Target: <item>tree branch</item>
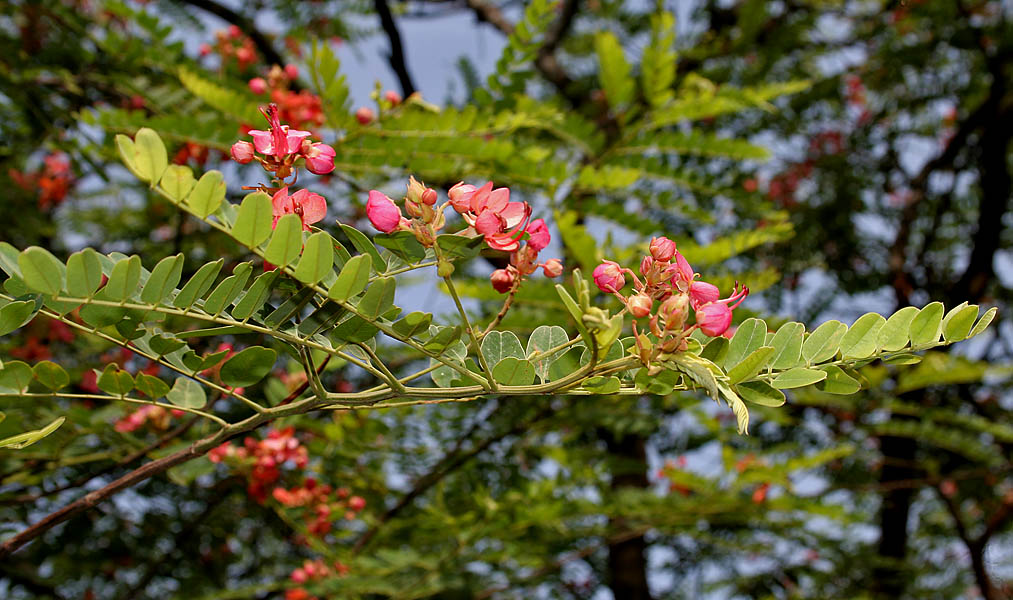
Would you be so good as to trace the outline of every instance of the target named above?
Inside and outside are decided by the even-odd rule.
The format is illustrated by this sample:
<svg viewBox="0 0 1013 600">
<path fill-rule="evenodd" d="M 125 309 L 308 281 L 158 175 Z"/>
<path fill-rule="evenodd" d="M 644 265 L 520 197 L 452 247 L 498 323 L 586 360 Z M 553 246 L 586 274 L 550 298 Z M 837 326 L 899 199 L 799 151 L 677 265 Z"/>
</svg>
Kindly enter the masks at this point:
<svg viewBox="0 0 1013 600">
<path fill-rule="evenodd" d="M 388 4 L 386 0 L 374 0 L 374 6 L 380 18 L 381 25 L 386 33 L 390 43 L 391 50 L 387 57 L 391 67 L 397 76 L 402 90 L 403 96 L 407 97 L 417 91 L 407 67 L 401 37 Z"/>
</svg>

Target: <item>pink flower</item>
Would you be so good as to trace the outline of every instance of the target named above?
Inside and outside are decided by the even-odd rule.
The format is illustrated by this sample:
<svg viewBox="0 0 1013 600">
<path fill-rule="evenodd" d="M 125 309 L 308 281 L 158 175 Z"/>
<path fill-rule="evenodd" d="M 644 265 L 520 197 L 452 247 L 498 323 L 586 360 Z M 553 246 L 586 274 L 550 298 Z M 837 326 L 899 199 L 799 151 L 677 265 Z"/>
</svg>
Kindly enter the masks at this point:
<svg viewBox="0 0 1013 600">
<path fill-rule="evenodd" d="M 247 164 L 254 159 L 254 146 L 250 142 L 242 141 L 238 141 L 232 145 L 230 152 L 233 160 L 241 164 Z"/>
<path fill-rule="evenodd" d="M 546 261 L 542 266 L 544 274 L 547 277 L 554 278 L 560 276 L 563 271 L 563 266 L 560 260 L 556 258 L 553 258 Z"/>
<path fill-rule="evenodd" d="M 509 269 L 496 269 L 490 276 L 490 280 L 494 289 L 500 293 L 506 293 L 512 288 L 515 278 L 514 274 Z"/>
<path fill-rule="evenodd" d="M 688 313 L 689 303 L 687 296 L 683 294 L 672 295 L 662 303 L 657 313 L 665 319 L 665 328 L 668 330 L 674 330 L 681 329 L 685 322 Z"/>
<path fill-rule="evenodd" d="M 720 302 L 713 302 L 702 306 L 696 310 L 696 320 L 699 327 L 707 336 L 716 337 L 724 333 L 730 325 L 732 320 L 732 310 L 727 304 Z"/>
<path fill-rule="evenodd" d="M 274 194 L 272 201 L 274 219 L 271 227 L 275 227 L 279 219 L 286 214 L 296 214 L 300 216 L 304 231 L 310 231 L 309 225 L 321 221 L 326 215 L 326 202 L 323 197 L 304 189 L 298 191 L 289 197 L 287 186 Z"/>
<path fill-rule="evenodd" d="M 268 85 L 265 79 L 260 77 L 257 77 L 249 80 L 248 84 L 250 89 L 253 93 L 258 95 L 263 94 L 267 91 Z"/>
<path fill-rule="evenodd" d="M 641 262 L 640 267 L 640 271 L 642 275 L 646 276 L 653 266 L 655 260 L 650 256 L 644 256 Z"/>
<path fill-rule="evenodd" d="M 666 262 L 670 260 L 676 251 L 676 243 L 665 237 L 656 237 L 651 240 L 649 248 L 652 256 L 656 261 Z"/>
<path fill-rule="evenodd" d="M 401 103 L 402 99 L 401 95 L 397 92 L 393 90 L 389 90 L 384 93 L 384 99 L 391 103 L 394 107 Z"/>
<path fill-rule="evenodd" d="M 628 299 L 626 304 L 628 309 L 633 316 L 637 318 L 641 318 L 650 315 L 653 302 L 651 298 L 645 294 L 641 293 L 632 296 Z"/>
<path fill-rule="evenodd" d="M 548 245 L 551 239 L 550 233 L 543 219 L 537 219 L 530 222 L 526 230 L 529 235 L 528 245 L 536 251 L 540 251 Z"/>
<path fill-rule="evenodd" d="M 675 252 L 675 257 L 676 261 L 675 268 L 675 276 L 673 279 L 673 283 L 683 282 L 686 288 L 693 281 L 695 274 L 692 268 L 680 252 Z"/>
<path fill-rule="evenodd" d="M 286 77 L 290 80 L 294 80 L 298 77 L 299 71 L 297 66 L 290 63 L 285 65 L 284 70 Z"/>
<path fill-rule="evenodd" d="M 708 303 L 717 301 L 721 295 L 718 287 L 712 284 L 701 281 L 693 281 L 690 286 L 689 292 L 693 307 L 698 308 L 703 305 Z"/>
<path fill-rule="evenodd" d="M 378 191 L 372 189 L 369 193 L 366 207 L 367 217 L 375 228 L 384 233 L 390 233 L 398 229 L 402 219 L 400 210 L 389 197 Z"/>
<path fill-rule="evenodd" d="M 363 125 L 366 125 L 372 122 L 375 118 L 375 114 L 373 110 L 367 107 L 361 107 L 355 112 L 355 116 L 358 122 Z"/>
<path fill-rule="evenodd" d="M 322 143 L 305 144 L 303 152 L 305 157 L 307 170 L 315 174 L 321 175 L 329 173 L 334 170 L 334 158 L 336 154 L 334 149 L 329 145 Z"/>
<path fill-rule="evenodd" d="M 360 496 L 353 496 L 348 500 L 349 508 L 357 512 L 363 510 L 366 505 L 366 500 Z"/>
<path fill-rule="evenodd" d="M 209 55 L 212 51 L 212 46 L 207 43 L 202 43 L 199 47 L 199 55 L 202 57 Z"/>
<path fill-rule="evenodd" d="M 470 200 L 477 188 L 472 185 L 459 182 L 450 188 L 448 192 L 448 197 L 453 208 L 458 212 L 462 214 L 470 210 Z"/>
<path fill-rule="evenodd" d="M 593 272 L 593 276 L 595 283 L 600 290 L 607 293 L 612 293 L 617 292 L 625 286 L 626 282 L 620 266 L 616 262 L 607 260 L 595 268 Z"/>
<path fill-rule="evenodd" d="M 290 129 L 287 125 L 280 124 L 278 107 L 273 104 L 261 109 L 264 115 L 269 120 L 270 130 L 253 130 L 249 132 L 253 139 L 256 150 L 262 154 L 280 157 L 299 152 L 302 146 L 302 141 L 312 134 L 306 131 Z"/>
</svg>

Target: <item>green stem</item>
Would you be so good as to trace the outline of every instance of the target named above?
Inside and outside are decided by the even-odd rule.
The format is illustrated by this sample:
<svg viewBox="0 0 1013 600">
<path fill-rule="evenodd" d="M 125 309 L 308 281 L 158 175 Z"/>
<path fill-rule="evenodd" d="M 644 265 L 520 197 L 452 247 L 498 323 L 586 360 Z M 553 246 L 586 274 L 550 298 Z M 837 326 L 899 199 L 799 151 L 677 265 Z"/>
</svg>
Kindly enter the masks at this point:
<svg viewBox="0 0 1013 600">
<path fill-rule="evenodd" d="M 447 276 L 443 278 L 453 299 L 467 332 L 471 339 L 471 343 L 473 350 L 476 354 L 480 365 L 487 378 L 488 388 L 497 392 L 499 388 L 493 377 L 492 372 L 481 349 L 480 338 L 476 335 L 464 308 L 461 302 L 451 278 Z"/>
<path fill-rule="evenodd" d="M 77 393 L 46 392 L 26 393 L 0 393 L 0 398 L 53 398 L 84 399 L 106 401 L 122 401 L 135 404 L 143 404 L 155 406 L 171 410 L 178 410 L 193 414 L 213 421 L 223 427 L 228 427 L 229 423 L 212 414 L 196 409 L 173 404 L 124 396 L 110 396 L 97 394 Z"/>
</svg>

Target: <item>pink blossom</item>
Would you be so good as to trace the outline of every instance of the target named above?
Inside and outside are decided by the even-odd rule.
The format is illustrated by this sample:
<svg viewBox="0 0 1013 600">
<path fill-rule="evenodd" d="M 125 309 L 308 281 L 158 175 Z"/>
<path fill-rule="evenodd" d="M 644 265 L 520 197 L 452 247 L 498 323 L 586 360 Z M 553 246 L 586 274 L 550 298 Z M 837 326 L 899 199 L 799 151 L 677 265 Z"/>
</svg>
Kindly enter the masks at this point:
<svg viewBox="0 0 1013 600">
<path fill-rule="evenodd" d="M 649 255 L 643 257 L 640 266 L 640 271 L 642 275 L 646 276 L 650 271 L 654 263 L 654 259 Z"/>
<path fill-rule="evenodd" d="M 315 143 L 311 144 L 304 144 L 303 153 L 305 157 L 307 170 L 315 174 L 321 175 L 329 173 L 334 170 L 334 158 L 336 154 L 334 148 L 324 143 Z"/>
<path fill-rule="evenodd" d="M 401 103 L 402 99 L 401 95 L 397 92 L 393 90 L 387 90 L 384 94 L 384 99 L 391 103 L 394 107 Z"/>
<path fill-rule="evenodd" d="M 556 258 L 553 258 L 546 261 L 542 266 L 544 274 L 547 277 L 554 278 L 560 276 L 563 271 L 563 266 L 560 260 Z"/>
<path fill-rule="evenodd" d="M 515 278 L 514 273 L 507 269 L 496 269 L 490 276 L 490 280 L 494 289 L 500 293 L 507 293 L 513 286 Z"/>
<path fill-rule="evenodd" d="M 476 187 L 472 185 L 459 182 L 450 188 L 448 192 L 448 197 L 453 208 L 460 213 L 464 213 L 470 211 L 470 201 L 472 194 L 476 191 Z"/>
<path fill-rule="evenodd" d="M 298 77 L 299 71 L 297 66 L 290 63 L 285 65 L 284 70 L 286 77 L 290 80 L 294 80 Z"/>
<path fill-rule="evenodd" d="M 279 219 L 286 214 L 296 214 L 300 217 L 304 231 L 310 231 L 309 225 L 321 221 L 326 215 L 326 200 L 321 196 L 302 188 L 290 197 L 287 186 L 276 192 L 272 199 L 273 213 L 274 219 L 271 227 L 275 227 Z"/>
<path fill-rule="evenodd" d="M 250 142 L 242 141 L 238 141 L 232 145 L 230 152 L 232 159 L 241 164 L 247 164 L 253 160 L 255 155 L 254 150 L 254 146 Z"/>
<path fill-rule="evenodd" d="M 367 107 L 361 107 L 355 111 L 355 116 L 358 122 L 363 125 L 366 125 L 372 122 L 375 118 L 375 114 L 373 110 Z"/>
<path fill-rule="evenodd" d="M 623 288 L 626 284 L 625 278 L 619 265 L 613 261 L 606 260 L 595 268 L 593 272 L 593 276 L 595 283 L 600 290 L 607 293 L 613 293 L 618 291 Z"/>
<path fill-rule="evenodd" d="M 667 262 L 672 258 L 676 251 L 676 243 L 665 237 L 656 237 L 651 240 L 649 248 L 652 256 L 656 261 Z"/>
<path fill-rule="evenodd" d="M 690 286 L 689 292 L 693 307 L 698 308 L 703 305 L 708 303 L 717 301 L 720 296 L 720 290 L 715 285 L 701 281 L 693 281 Z"/>
<path fill-rule="evenodd" d="M 212 51 L 212 46 L 207 43 L 202 43 L 199 47 L 199 55 L 202 57 L 209 55 Z"/>
<path fill-rule="evenodd" d="M 676 261 L 675 268 L 675 279 L 681 281 L 687 285 L 693 281 L 695 274 L 692 268 L 680 252 L 675 252 L 675 257 Z M 673 283 L 678 283 L 678 281 L 673 281 Z"/>
<path fill-rule="evenodd" d="M 628 309 L 633 316 L 637 318 L 641 318 L 650 315 L 653 302 L 651 298 L 645 294 L 641 293 L 632 296 L 628 299 L 626 304 Z"/>
<path fill-rule="evenodd" d="M 271 104 L 266 109 L 262 108 L 262 112 L 269 122 L 270 126 L 269 130 L 250 130 L 249 134 L 253 137 L 255 149 L 262 154 L 280 157 L 299 152 L 302 146 L 302 141 L 312 134 L 307 131 L 290 129 L 287 125 L 281 125 L 277 106 Z"/>
<path fill-rule="evenodd" d="M 378 191 L 372 189 L 369 193 L 366 207 L 367 217 L 375 228 L 384 233 L 390 233 L 398 229 L 402 220 L 402 216 L 400 210 L 389 197 Z"/>
<path fill-rule="evenodd" d="M 551 239 L 550 233 L 543 219 L 537 219 L 530 222 L 526 230 L 529 236 L 528 245 L 536 251 L 540 251 L 548 245 Z"/>
<path fill-rule="evenodd" d="M 730 325 L 732 320 L 732 309 L 727 304 L 720 302 L 712 302 L 702 306 L 696 310 L 696 318 L 697 324 L 702 332 L 711 337 L 717 337 L 724 333 Z"/>
<path fill-rule="evenodd" d="M 257 77 L 249 80 L 248 84 L 250 89 L 253 93 L 258 95 L 263 94 L 267 91 L 268 87 L 267 81 L 263 78 Z"/>
</svg>

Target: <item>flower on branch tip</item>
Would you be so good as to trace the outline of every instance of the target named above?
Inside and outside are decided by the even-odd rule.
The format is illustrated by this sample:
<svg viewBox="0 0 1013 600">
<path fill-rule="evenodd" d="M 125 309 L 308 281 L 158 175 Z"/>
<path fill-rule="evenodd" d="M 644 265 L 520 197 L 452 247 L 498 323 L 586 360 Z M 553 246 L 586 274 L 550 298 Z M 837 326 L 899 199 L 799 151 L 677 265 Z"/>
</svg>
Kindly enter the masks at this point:
<svg viewBox="0 0 1013 600">
<path fill-rule="evenodd" d="M 399 208 L 394 203 L 391 199 L 384 194 L 376 190 L 370 190 L 366 207 L 367 216 L 373 226 L 378 230 L 384 233 L 390 233 L 398 229 L 402 221 L 402 215 Z"/>
<path fill-rule="evenodd" d="M 448 197 L 453 208 L 459 213 L 464 213 L 470 211 L 470 201 L 471 195 L 478 189 L 473 185 L 467 184 L 460 182 L 450 188 L 448 192 Z"/>
<path fill-rule="evenodd" d="M 485 237 L 486 242 L 492 249 L 512 252 L 518 249 L 531 213 L 531 207 L 525 202 L 510 202 L 510 188 L 493 188 L 493 182 L 488 182 L 479 188 L 468 190 L 458 183 L 451 191 L 451 204 L 474 230 Z"/>
<path fill-rule="evenodd" d="M 329 145 L 320 142 L 316 143 L 310 143 L 304 140 L 302 151 L 305 158 L 307 170 L 315 174 L 321 175 L 329 173 L 334 169 L 335 150 Z"/>
<path fill-rule="evenodd" d="M 664 236 L 652 238 L 649 247 L 650 253 L 654 260 L 664 262 L 670 261 L 676 252 L 676 243 Z"/>
<path fill-rule="evenodd" d="M 277 191 L 272 198 L 273 218 L 272 227 L 276 226 L 279 219 L 286 214 L 299 214 L 304 231 L 310 231 L 309 225 L 321 221 L 326 215 L 326 200 L 318 194 L 302 189 L 291 195 L 288 194 L 288 188 L 286 187 Z"/>
<path fill-rule="evenodd" d="M 720 297 L 720 290 L 715 285 L 701 281 L 693 281 L 690 285 L 689 292 L 693 307 L 697 308 L 711 302 L 716 302 Z"/>
<path fill-rule="evenodd" d="M 606 260 L 595 268 L 593 272 L 593 276 L 595 283 L 600 290 L 607 293 L 612 293 L 617 292 L 627 284 L 621 268 L 617 262 Z"/>
</svg>

